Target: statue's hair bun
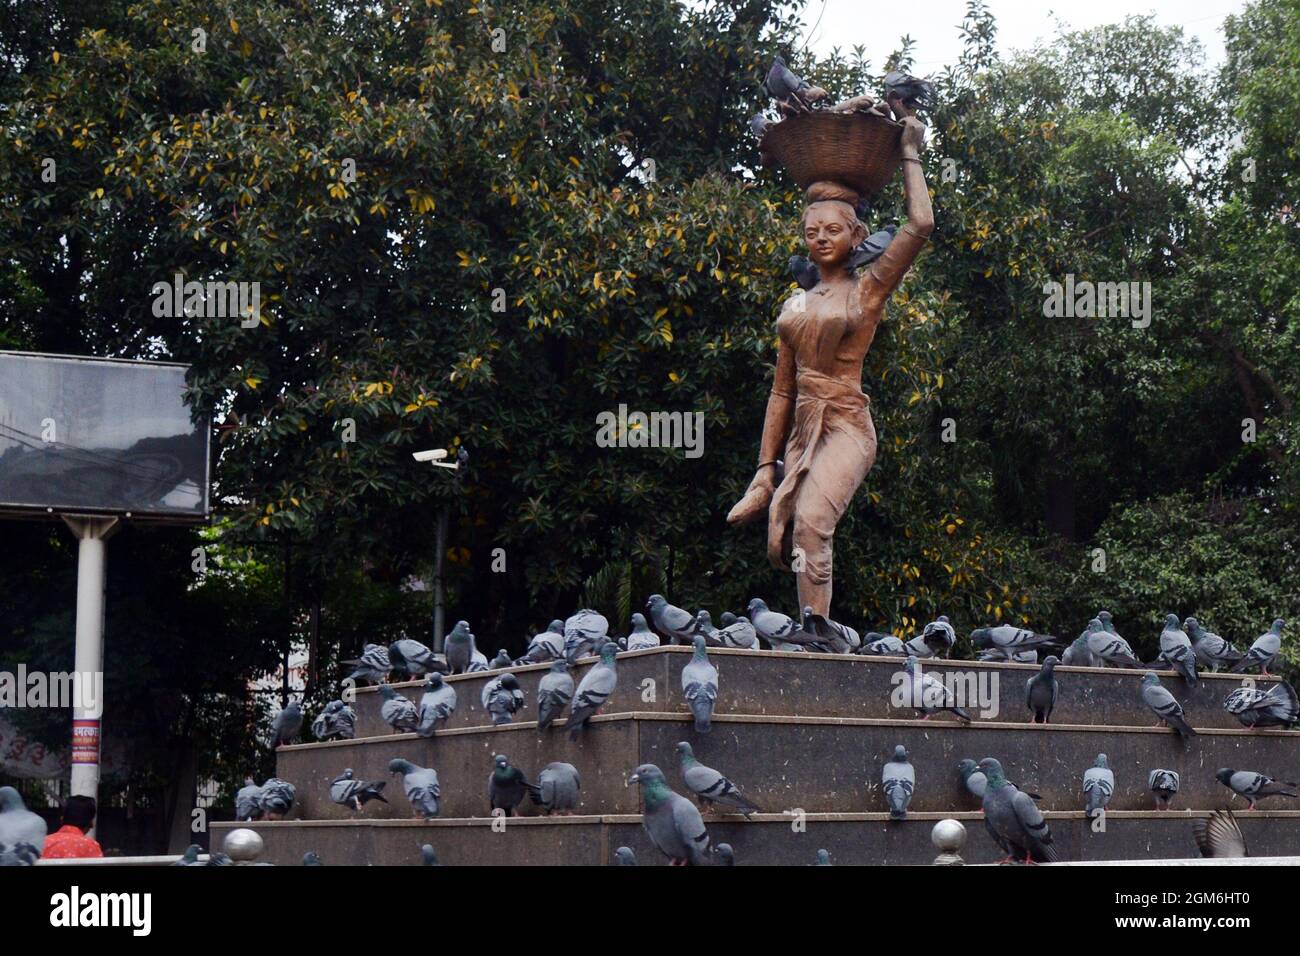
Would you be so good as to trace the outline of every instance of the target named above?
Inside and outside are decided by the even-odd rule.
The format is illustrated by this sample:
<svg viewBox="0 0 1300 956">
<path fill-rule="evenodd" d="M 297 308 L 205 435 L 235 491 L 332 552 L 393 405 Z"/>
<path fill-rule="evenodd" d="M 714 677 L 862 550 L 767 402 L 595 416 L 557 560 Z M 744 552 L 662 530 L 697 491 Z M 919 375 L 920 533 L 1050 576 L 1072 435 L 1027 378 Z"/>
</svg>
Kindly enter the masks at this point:
<svg viewBox="0 0 1300 956">
<path fill-rule="evenodd" d="M 805 198 L 807 203 L 826 201 L 840 201 L 845 202 L 852 206 L 856 206 L 860 198 L 859 193 L 847 186 L 831 180 L 820 180 L 812 183 L 805 191 Z"/>
</svg>

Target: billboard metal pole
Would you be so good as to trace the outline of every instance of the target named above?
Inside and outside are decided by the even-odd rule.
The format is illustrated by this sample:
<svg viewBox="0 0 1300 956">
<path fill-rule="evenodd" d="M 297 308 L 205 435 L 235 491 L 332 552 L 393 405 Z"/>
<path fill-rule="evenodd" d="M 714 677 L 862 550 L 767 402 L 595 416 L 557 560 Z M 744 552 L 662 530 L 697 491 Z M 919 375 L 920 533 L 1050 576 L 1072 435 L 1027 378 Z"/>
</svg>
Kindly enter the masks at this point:
<svg viewBox="0 0 1300 956">
<path fill-rule="evenodd" d="M 83 686 L 101 687 L 103 666 L 103 640 L 105 604 L 106 541 L 119 527 L 116 517 L 65 516 L 64 520 L 79 539 L 75 652 L 74 671 Z M 71 748 L 71 794 L 92 797 L 98 802 L 98 788 L 100 776 L 100 723 L 103 706 L 102 695 L 97 693 L 92 700 L 84 694 L 74 701 Z"/>
</svg>

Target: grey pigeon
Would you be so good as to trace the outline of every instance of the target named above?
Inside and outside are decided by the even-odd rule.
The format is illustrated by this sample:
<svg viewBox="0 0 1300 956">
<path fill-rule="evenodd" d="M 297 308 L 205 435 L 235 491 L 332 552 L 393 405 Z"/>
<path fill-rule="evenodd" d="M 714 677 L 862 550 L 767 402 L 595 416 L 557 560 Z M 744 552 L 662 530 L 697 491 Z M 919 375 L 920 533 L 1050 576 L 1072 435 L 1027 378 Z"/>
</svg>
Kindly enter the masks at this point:
<svg viewBox="0 0 1300 956">
<path fill-rule="evenodd" d="M 311 726 L 313 735 L 320 741 L 354 739 L 356 715 L 351 706 L 341 700 L 333 700 L 318 714 Z"/>
<path fill-rule="evenodd" d="M 490 669 L 500 669 L 512 667 L 513 662 L 505 648 L 499 648 L 497 655 L 490 663 Z"/>
<path fill-rule="evenodd" d="M 737 617 L 727 612 L 721 618 L 722 627 L 718 632 L 718 638 L 721 645 L 725 647 L 754 650 L 759 650 L 760 646 L 755 628 L 746 616 Z"/>
<path fill-rule="evenodd" d="M 206 864 L 198 864 L 208 866 L 233 866 L 234 862 L 230 856 L 222 852 L 216 851 L 210 851 L 208 855 L 209 858 Z M 256 865 L 271 865 L 269 864 L 253 864 Z"/>
<path fill-rule="evenodd" d="M 887 99 L 897 97 L 910 109 L 920 108 L 933 109 L 936 97 L 936 90 L 933 83 L 896 70 L 886 74 L 883 83 Z"/>
<path fill-rule="evenodd" d="M 798 622 L 786 615 L 770 610 L 764 601 L 758 598 L 752 598 L 747 607 L 748 615 L 759 637 L 775 651 L 801 651 L 800 644 L 807 643 L 809 638 L 802 633 Z"/>
<path fill-rule="evenodd" d="M 987 779 L 983 772 L 979 770 L 975 760 L 967 758 L 961 761 L 957 767 L 964 787 L 969 794 L 982 801 L 987 787 Z"/>
<path fill-rule="evenodd" d="M 701 636 L 709 646 L 720 646 L 720 639 L 718 635 L 718 629 L 713 625 L 710 613 L 707 609 L 701 609 L 696 614 L 694 636 Z"/>
<path fill-rule="evenodd" d="M 631 616 L 632 629 L 627 638 L 626 650 L 630 651 L 643 650 L 661 646 L 660 637 L 649 628 L 645 616 L 638 612 Z"/>
<path fill-rule="evenodd" d="M 589 721 L 615 690 L 617 683 L 616 656 L 617 646 L 607 642 L 601 649 L 601 659 L 583 677 L 576 690 L 567 724 L 570 740 L 576 740 Z"/>
<path fill-rule="evenodd" d="M 1178 793 L 1180 784 L 1180 777 L 1177 771 L 1159 768 L 1151 771 L 1148 778 L 1149 788 L 1155 798 L 1157 809 L 1168 809 L 1174 796 Z"/>
<path fill-rule="evenodd" d="M 1009 625 L 1000 625 L 995 627 L 974 629 L 970 636 L 973 645 L 978 649 L 1001 651 L 1007 660 L 1012 660 L 1015 653 L 1025 650 L 1054 645 L 1061 642 L 1056 638 L 1048 635 L 1040 635 L 1028 630 L 1013 627 Z"/>
<path fill-rule="evenodd" d="M 575 690 L 575 683 L 569 671 L 570 666 L 563 658 L 553 661 L 550 671 L 543 675 L 538 686 L 538 730 L 543 731 L 549 728 L 554 720 L 561 716 L 564 710 L 572 700 Z"/>
<path fill-rule="evenodd" d="M 258 819 L 261 815 L 259 800 L 261 789 L 251 777 L 246 777 L 244 786 L 237 791 L 235 801 L 237 821 L 246 821 Z"/>
<path fill-rule="evenodd" d="M 485 655 L 475 647 L 471 650 L 471 659 L 466 672 L 469 673 L 484 672 L 489 670 L 489 663 Z"/>
<path fill-rule="evenodd" d="M 414 815 L 427 820 L 438 816 L 441 791 L 437 773 L 434 769 L 420 767 L 402 758 L 395 758 L 390 761 L 388 768 L 390 773 L 401 775 L 403 788 Z"/>
<path fill-rule="evenodd" d="M 1206 818 L 1195 820 L 1192 824 L 1193 834 L 1202 858 L 1245 858 L 1249 856 L 1247 845 L 1240 827 L 1231 811 L 1225 810 L 1215 810 Z"/>
<path fill-rule="evenodd" d="M 424 692 L 421 698 L 415 732 L 422 737 L 428 738 L 433 737 L 439 725 L 445 725 L 455 711 L 457 704 L 457 695 L 453 686 L 445 681 L 440 673 L 435 672 L 429 675 L 424 685 Z"/>
<path fill-rule="evenodd" d="M 985 662 L 1008 662 L 1034 664 L 1038 663 L 1038 651 L 1034 649 L 1028 649 L 1014 652 L 1008 657 L 1006 653 L 1001 650 L 984 650 L 979 653 L 978 660 Z"/>
<path fill-rule="evenodd" d="M 342 663 L 354 668 L 345 680 L 353 681 L 364 680 L 377 683 L 386 679 L 391 671 L 391 665 L 388 653 L 388 648 L 382 645 L 367 643 L 360 658 L 342 661 Z"/>
<path fill-rule="evenodd" d="M 443 665 L 435 658 L 432 650 L 420 641 L 409 638 L 402 638 L 391 643 L 388 649 L 389 660 L 393 670 L 405 673 L 413 677 L 423 676 L 433 670 L 441 669 Z"/>
<path fill-rule="evenodd" d="M 419 713 L 414 703 L 399 693 L 390 684 L 380 684 L 379 693 L 383 699 L 380 710 L 382 719 L 398 733 L 414 732 L 419 724 Z"/>
<path fill-rule="evenodd" d="M 1158 676 L 1149 670 L 1143 677 L 1141 683 L 1141 695 L 1144 702 L 1160 719 L 1161 723 L 1171 726 L 1185 739 L 1196 735 L 1196 731 L 1184 720 L 1184 712 L 1182 707 L 1169 691 L 1160 684 Z"/>
<path fill-rule="evenodd" d="M 444 642 L 446 662 L 451 673 L 456 674 L 470 672 L 477 650 L 474 637 L 467 621 L 460 620 L 447 635 Z"/>
<path fill-rule="evenodd" d="M 624 866 L 638 866 L 637 859 L 633 851 L 629 847 L 621 846 L 615 850 L 615 865 Z"/>
<path fill-rule="evenodd" d="M 923 720 L 928 720 L 933 713 L 941 710 L 950 712 L 966 723 L 972 722 L 970 715 L 958 705 L 953 692 L 932 675 L 924 673 L 916 658 L 908 657 L 903 664 L 907 676 L 905 698 L 909 706 L 923 712 Z"/>
<path fill-rule="evenodd" d="M 272 722 L 271 729 L 272 736 L 271 741 L 272 748 L 285 744 L 290 744 L 301 730 L 304 718 L 300 703 L 292 699 L 276 716 Z"/>
<path fill-rule="evenodd" d="M 422 866 L 439 866 L 441 865 L 434 849 L 431 844 L 423 844 L 421 850 Z"/>
<path fill-rule="evenodd" d="M 277 777 L 273 777 L 262 783 L 257 801 L 258 805 L 265 819 L 272 820 L 284 818 L 290 811 L 296 798 L 296 789 L 293 784 Z"/>
<path fill-rule="evenodd" d="M 383 781 L 371 782 L 354 780 L 354 771 L 349 767 L 338 777 L 333 780 L 330 787 L 331 801 L 360 812 L 365 803 L 373 800 L 388 803 L 381 792 L 387 783 Z"/>
<path fill-rule="evenodd" d="M 647 601 L 647 609 L 650 615 L 650 621 L 656 631 L 674 644 L 681 644 L 690 642 L 696 632 L 696 619 L 688 611 L 669 603 L 661 594 L 653 594 Z"/>
<path fill-rule="evenodd" d="M 903 641 L 896 636 L 888 634 L 878 635 L 870 631 L 864 638 L 864 642 L 858 653 L 870 655 L 891 656 L 903 656 L 907 654 L 907 648 Z"/>
<path fill-rule="evenodd" d="M 314 851 L 308 851 L 303 855 L 302 862 L 302 866 L 320 866 L 324 865 L 318 854 Z"/>
<path fill-rule="evenodd" d="M 736 866 L 734 851 L 730 844 L 724 843 L 719 843 L 716 847 L 715 851 L 716 865 L 723 866 Z"/>
<path fill-rule="evenodd" d="M 538 793 L 538 788 L 528 782 L 524 773 L 512 765 L 504 754 L 497 754 L 494 758 L 494 768 L 489 777 L 488 790 L 491 810 L 502 810 L 507 817 L 512 815 L 525 796 Z"/>
<path fill-rule="evenodd" d="M 923 660 L 932 658 L 935 654 L 930 645 L 921 634 L 904 643 L 904 651 L 908 656 Z M 1000 650 L 993 655 L 995 659 L 1005 659 L 1005 656 Z"/>
<path fill-rule="evenodd" d="M 1087 644 L 1093 655 L 1098 658 L 1107 666 L 1133 668 L 1139 668 L 1143 666 L 1135 656 L 1129 644 L 1117 634 L 1108 632 L 1099 617 L 1089 621 L 1087 633 Z"/>
<path fill-rule="evenodd" d="M 829 852 L 825 849 L 818 849 L 816 855 L 816 859 L 813 865 L 818 866 L 833 866 Z"/>
<path fill-rule="evenodd" d="M 1167 613 L 1159 641 L 1161 655 L 1179 675 L 1183 677 L 1192 687 L 1197 685 L 1199 678 L 1196 667 L 1196 656 L 1188 635 L 1180 628 L 1177 615 Z"/>
<path fill-rule="evenodd" d="M 202 852 L 202 848 L 197 844 L 191 844 L 171 866 L 205 866 L 198 858 Z"/>
<path fill-rule="evenodd" d="M 820 283 L 821 279 L 819 267 L 809 259 L 803 256 L 791 255 L 788 261 L 788 268 L 791 276 L 800 287 L 806 291 L 810 291 Z"/>
<path fill-rule="evenodd" d="M 1085 809 L 1086 815 L 1089 819 L 1093 818 L 1108 805 L 1114 792 L 1115 782 L 1113 770 L 1109 768 L 1108 759 L 1104 753 L 1099 753 L 1093 766 L 1085 771 L 1083 779 L 1083 789 L 1087 800 Z"/>
<path fill-rule="evenodd" d="M 886 250 L 897 232 L 897 227 L 892 224 L 887 224 L 882 229 L 869 235 L 851 251 L 848 263 L 848 269 L 852 271 L 870 264 L 880 257 Z"/>
<path fill-rule="evenodd" d="M 583 608 L 567 619 L 564 626 L 565 630 L 564 656 L 570 664 L 575 664 L 581 658 L 598 652 L 600 643 L 608 636 L 608 620 L 597 611 Z"/>
<path fill-rule="evenodd" d="M 516 676 L 508 672 L 484 683 L 481 694 L 481 703 L 484 711 L 490 715 L 493 725 L 499 725 L 512 722 L 513 716 L 525 705 L 525 696 Z"/>
<path fill-rule="evenodd" d="M 536 796 L 532 799 L 549 814 L 571 814 L 578 806 L 581 787 L 579 775 L 575 767 L 571 764 L 563 762 L 551 762 L 539 773 Z"/>
<path fill-rule="evenodd" d="M 640 784 L 644 804 L 643 825 L 651 842 L 669 859 L 671 865 L 707 865 L 710 861 L 711 843 L 700 812 L 692 802 L 669 788 L 661 770 L 652 763 L 638 766 L 627 782 Z"/>
<path fill-rule="evenodd" d="M 1243 653 L 1222 637 L 1203 628 L 1195 617 L 1188 617 L 1183 623 L 1183 628 L 1190 637 L 1196 659 L 1217 673 L 1222 666 L 1231 666 L 1243 658 Z"/>
<path fill-rule="evenodd" d="M 765 85 L 769 94 L 777 100 L 783 113 L 796 112 L 806 112 L 813 103 L 825 98 L 826 92 L 810 83 L 790 70 L 784 59 L 778 55 L 774 59 L 766 77 Z"/>
<path fill-rule="evenodd" d="M 554 660 L 563 656 L 564 642 L 564 622 L 557 619 L 550 622 L 547 630 L 536 635 L 531 640 L 525 655 L 516 662 L 517 664 L 532 663 L 543 663 Z"/>
<path fill-rule="evenodd" d="M 0 787 L 0 866 L 33 866 L 42 853 L 47 832 L 47 825 L 42 817 L 26 808 L 21 796 L 13 786 Z"/>
<path fill-rule="evenodd" d="M 688 789 L 695 794 L 702 808 L 709 810 L 714 803 L 724 803 L 735 807 L 747 818 L 757 812 L 761 812 L 759 807 L 743 795 L 731 781 L 718 771 L 702 764 L 695 757 L 691 745 L 684 741 L 677 744 L 677 749 L 680 756 L 682 775 Z"/>
<path fill-rule="evenodd" d="M 1068 666 L 1095 667 L 1103 667 L 1106 663 L 1091 650 L 1087 631 L 1066 648 L 1061 659 L 1062 664 Z"/>
<path fill-rule="evenodd" d="M 697 733 L 709 733 L 714 709 L 718 694 L 718 672 L 709 659 L 704 638 L 697 636 L 694 640 L 694 650 L 691 658 L 682 669 L 681 682 L 684 695 L 694 717 L 694 726 Z"/>
<path fill-rule="evenodd" d="M 900 744 L 895 747 L 892 759 L 885 764 L 882 771 L 882 787 L 890 812 L 890 818 L 894 820 L 904 820 L 915 789 L 915 769 L 909 761 L 909 755 L 905 747 Z"/>
<path fill-rule="evenodd" d="M 804 607 L 800 627 L 801 631 L 818 641 L 819 648 L 831 653 L 844 654 L 851 653 L 862 643 L 857 631 L 851 627 L 831 620 L 823 615 L 814 613 L 811 607 Z"/>
<path fill-rule="evenodd" d="M 1262 676 L 1269 677 L 1268 668 L 1280 650 L 1282 633 L 1286 622 L 1280 618 L 1273 622 L 1268 632 L 1257 638 L 1245 656 L 1231 668 L 1231 672 L 1238 673 L 1259 668 Z"/>
<path fill-rule="evenodd" d="M 756 114 L 749 119 L 749 128 L 751 133 L 761 142 L 770 123 L 767 117 L 761 114 Z"/>
<path fill-rule="evenodd" d="M 1022 859 L 1024 863 L 1039 862 L 1056 862 L 1058 856 L 1052 840 L 1047 822 L 1031 797 L 1020 791 L 1006 779 L 1000 762 L 993 758 L 983 758 L 977 766 L 987 779 L 987 789 L 982 802 L 987 828 L 996 841 L 1008 852 L 1008 859 Z"/>
<path fill-rule="evenodd" d="M 1288 729 L 1300 721 L 1300 699 L 1293 688 L 1286 681 L 1280 681 L 1267 691 L 1254 687 L 1243 686 L 1235 689 L 1227 696 L 1223 704 L 1224 709 L 1235 716 L 1244 726 L 1254 728 L 1280 727 Z"/>
<path fill-rule="evenodd" d="M 1290 782 L 1279 782 L 1264 774 L 1252 771 L 1239 771 L 1228 768 L 1221 768 L 1215 773 L 1216 778 L 1236 794 L 1246 798 L 1248 802 L 1248 809 L 1252 811 L 1256 809 L 1256 802 L 1260 799 L 1275 795 L 1293 798 L 1297 797 L 1297 784 Z"/>
<path fill-rule="evenodd" d="M 1059 683 L 1053 672 L 1059 660 L 1053 655 L 1049 655 L 1043 662 L 1040 672 L 1029 679 L 1026 685 L 1026 706 L 1032 713 L 1031 722 L 1048 724 L 1059 693 Z"/>
</svg>

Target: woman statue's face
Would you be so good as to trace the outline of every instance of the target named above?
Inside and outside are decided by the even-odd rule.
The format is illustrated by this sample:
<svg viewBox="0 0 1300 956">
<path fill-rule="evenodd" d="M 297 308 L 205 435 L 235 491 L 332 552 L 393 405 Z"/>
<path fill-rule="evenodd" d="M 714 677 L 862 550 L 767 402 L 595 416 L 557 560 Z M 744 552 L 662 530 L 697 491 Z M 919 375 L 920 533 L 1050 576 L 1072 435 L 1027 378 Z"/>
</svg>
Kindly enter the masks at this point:
<svg viewBox="0 0 1300 956">
<path fill-rule="evenodd" d="M 837 203 L 821 202 L 809 206 L 804 217 L 804 238 L 809 251 L 809 257 L 819 268 L 824 276 L 846 263 L 853 248 L 860 239 L 856 234 L 862 227 L 855 229 Z"/>
</svg>

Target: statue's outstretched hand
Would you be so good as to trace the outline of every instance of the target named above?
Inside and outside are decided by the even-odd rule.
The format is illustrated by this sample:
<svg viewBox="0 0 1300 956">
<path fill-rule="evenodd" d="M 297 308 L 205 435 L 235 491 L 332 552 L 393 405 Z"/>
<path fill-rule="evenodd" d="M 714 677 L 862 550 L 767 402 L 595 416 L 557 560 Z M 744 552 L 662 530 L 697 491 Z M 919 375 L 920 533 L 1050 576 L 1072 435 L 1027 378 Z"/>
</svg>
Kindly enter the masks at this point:
<svg viewBox="0 0 1300 956">
<path fill-rule="evenodd" d="M 759 469 L 742 499 L 732 508 L 727 517 L 728 524 L 738 525 L 750 522 L 765 513 L 774 494 L 775 488 L 771 468 L 765 467 Z"/>
</svg>

